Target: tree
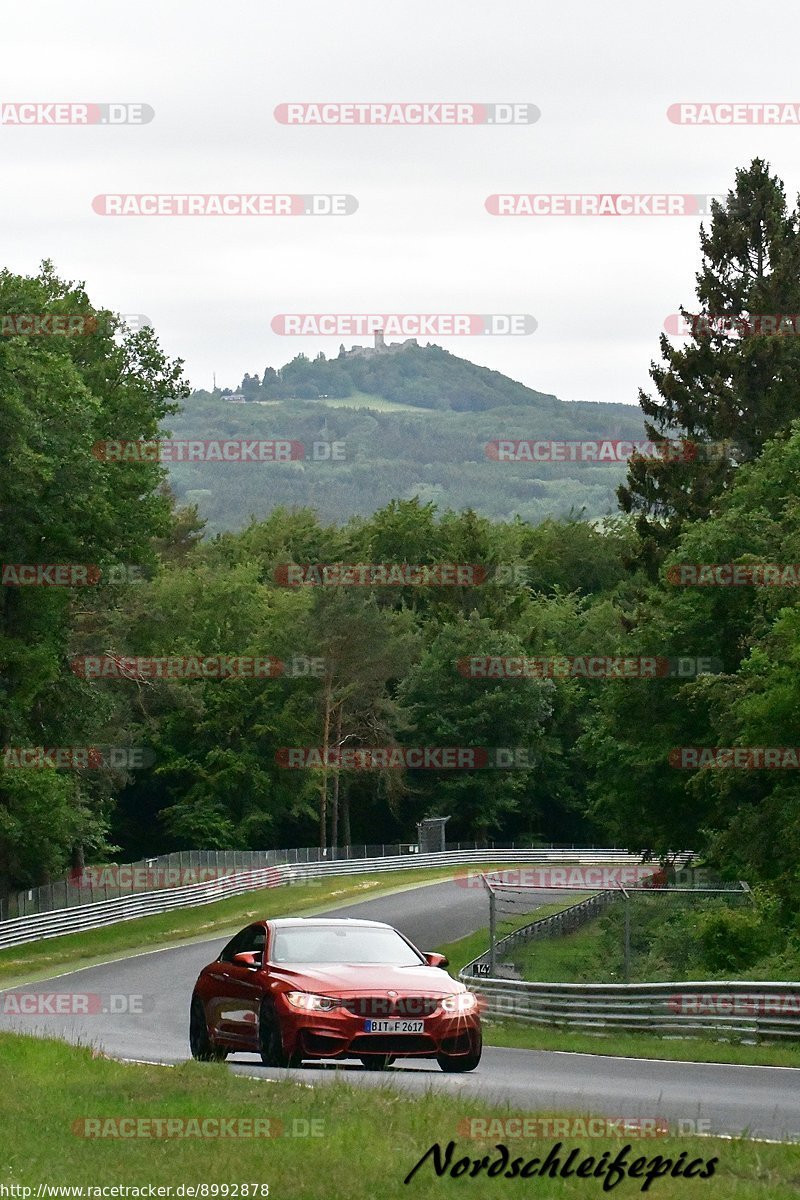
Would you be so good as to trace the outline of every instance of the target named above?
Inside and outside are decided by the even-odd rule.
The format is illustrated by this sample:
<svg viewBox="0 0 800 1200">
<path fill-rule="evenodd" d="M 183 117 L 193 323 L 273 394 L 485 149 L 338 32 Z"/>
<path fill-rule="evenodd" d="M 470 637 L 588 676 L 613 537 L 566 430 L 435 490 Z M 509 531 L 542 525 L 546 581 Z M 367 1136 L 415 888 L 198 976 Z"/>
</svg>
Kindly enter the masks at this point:
<svg viewBox="0 0 800 1200">
<path fill-rule="evenodd" d="M 0 508 L 0 556 L 5 564 L 87 564 L 106 572 L 111 565 L 153 563 L 152 538 L 167 535 L 171 506 L 159 489 L 165 473 L 159 462 L 106 462 L 98 442 L 156 438 L 162 421 L 188 393 L 180 363 L 165 358 L 151 328 L 125 334 L 112 312 L 93 307 L 82 284 L 61 281 L 47 262 L 35 278 L 0 272 L 0 314 L 51 314 L 83 319 L 79 333 L 0 336 Z M 21 747 L 97 744 L 113 718 L 113 705 L 79 680 L 68 666 L 79 623 L 79 602 L 63 587 L 0 587 L 0 746 Z M 0 879 L 10 885 L 36 882 L 83 853 L 83 848 L 102 845 L 108 829 L 111 790 L 108 778 L 94 771 L 65 775 L 47 767 L 36 773 L 0 766 Z"/>
<path fill-rule="evenodd" d="M 382 611 L 372 595 L 354 594 L 351 588 L 336 588 L 319 592 L 308 618 L 310 634 L 324 665 L 319 702 L 323 766 L 319 771 L 319 843 L 323 850 L 328 844 L 338 845 L 339 832 L 340 799 L 343 805 L 344 844 L 348 846 L 350 833 L 349 802 L 350 773 L 327 765 L 329 753 L 342 747 L 381 746 L 396 742 L 398 711 L 392 695 L 392 687 L 414 657 L 416 637 L 411 613 Z M 374 774 L 373 794 L 381 790 L 391 803 L 399 797 L 398 776 L 389 770 Z M 329 814 L 329 784 L 333 780 L 333 805 Z"/>
<path fill-rule="evenodd" d="M 425 652 L 404 678 L 397 694 L 410 730 L 403 738 L 415 746 L 497 748 L 526 751 L 529 765 L 521 758 L 512 769 L 413 771 L 409 780 L 416 794 L 415 808 L 418 815 L 451 815 L 450 833 L 464 832 L 482 840 L 501 828 L 510 815 L 523 811 L 528 830 L 536 827 L 542 815 L 535 783 L 546 722 L 552 712 L 552 681 L 531 679 L 514 682 L 474 679 L 458 671 L 458 661 L 471 656 L 521 654 L 524 650 L 518 637 L 496 630 L 488 619 L 475 616 L 455 619 L 435 634 Z"/>
<path fill-rule="evenodd" d="M 797 212 L 787 208 L 783 185 L 763 161 L 755 158 L 748 169 L 740 169 L 724 204 L 713 201 L 710 230 L 701 229 L 702 268 L 696 277 L 697 314 L 680 311 L 692 325 L 691 342 L 677 349 L 662 332 L 660 339 L 662 365 L 652 363 L 650 372 L 658 397 L 639 392 L 648 437 L 655 442 L 691 443 L 681 451 L 631 459 L 626 483 L 617 490 L 622 510 L 634 514 L 642 542 L 641 557 L 653 573 L 686 522 L 708 516 L 721 493 L 729 486 L 738 466 L 756 457 L 767 439 L 784 429 L 798 412 L 797 394 L 800 387 L 800 348 L 796 334 L 774 335 L 762 315 L 800 313 L 800 241 Z"/>
<path fill-rule="evenodd" d="M 681 768 L 680 748 L 777 748 L 795 746 L 800 692 L 796 684 L 800 630 L 800 592 L 793 581 L 775 586 L 680 586 L 683 567 L 707 564 L 790 564 L 800 562 L 800 423 L 794 422 L 786 433 L 769 442 L 755 461 L 740 468 L 709 519 L 688 524 L 664 564 L 661 581 L 643 593 L 625 652 L 719 659 L 723 671 L 701 675 L 683 684 L 665 679 L 621 681 L 603 688 L 577 747 L 587 765 L 589 811 L 607 832 L 633 846 L 649 846 L 660 853 L 687 848 L 698 850 L 736 877 L 766 882 L 780 901 L 784 918 L 800 911 L 797 859 L 800 848 L 800 795 L 797 770 L 746 766 Z"/>
</svg>

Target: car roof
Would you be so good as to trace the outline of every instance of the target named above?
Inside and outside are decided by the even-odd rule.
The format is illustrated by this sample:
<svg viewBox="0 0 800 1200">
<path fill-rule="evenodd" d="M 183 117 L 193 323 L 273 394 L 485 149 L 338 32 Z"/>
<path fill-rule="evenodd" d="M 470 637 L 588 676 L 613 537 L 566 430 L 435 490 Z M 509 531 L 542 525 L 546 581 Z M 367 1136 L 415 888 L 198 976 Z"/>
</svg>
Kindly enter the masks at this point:
<svg viewBox="0 0 800 1200">
<path fill-rule="evenodd" d="M 307 926 L 354 927 L 392 929 L 393 927 L 385 923 L 367 920 L 348 918 L 321 918 L 312 917 L 308 918 L 284 918 L 268 919 L 267 923 L 274 928 L 287 928 Z"/>
</svg>

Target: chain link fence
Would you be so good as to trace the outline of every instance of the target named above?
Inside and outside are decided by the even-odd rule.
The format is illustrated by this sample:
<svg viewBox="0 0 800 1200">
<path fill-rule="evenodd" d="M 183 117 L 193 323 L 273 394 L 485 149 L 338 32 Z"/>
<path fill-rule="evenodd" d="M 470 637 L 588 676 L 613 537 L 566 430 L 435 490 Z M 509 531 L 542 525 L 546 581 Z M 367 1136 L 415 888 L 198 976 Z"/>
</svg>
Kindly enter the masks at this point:
<svg viewBox="0 0 800 1200">
<path fill-rule="evenodd" d="M 479 874 L 487 893 L 489 937 L 487 950 L 466 967 L 468 975 L 536 980 L 536 964 L 526 949 L 530 943 L 549 938 L 563 938 L 599 918 L 598 941 L 607 981 L 646 982 L 670 977 L 670 966 L 679 963 L 678 944 L 685 953 L 690 936 L 701 937 L 716 915 L 753 904 L 752 892 L 744 881 L 727 881 L 705 869 L 680 868 L 671 871 L 638 865 L 598 869 L 594 867 L 566 870 L 562 867 L 535 868 L 527 871 L 493 871 Z M 525 923 L 524 917 L 555 901 L 561 910 Z M 724 937 L 730 926 L 723 917 L 712 930 L 712 936 Z M 602 890 L 591 891 L 591 884 L 601 877 L 606 885 Z M 582 893 L 577 903 L 568 904 L 569 894 Z M 587 983 L 601 983 L 603 975 L 585 979 Z M 540 880 L 546 876 L 547 882 L 522 882 L 536 877 Z M 560 882 L 568 876 L 581 882 Z"/>
</svg>

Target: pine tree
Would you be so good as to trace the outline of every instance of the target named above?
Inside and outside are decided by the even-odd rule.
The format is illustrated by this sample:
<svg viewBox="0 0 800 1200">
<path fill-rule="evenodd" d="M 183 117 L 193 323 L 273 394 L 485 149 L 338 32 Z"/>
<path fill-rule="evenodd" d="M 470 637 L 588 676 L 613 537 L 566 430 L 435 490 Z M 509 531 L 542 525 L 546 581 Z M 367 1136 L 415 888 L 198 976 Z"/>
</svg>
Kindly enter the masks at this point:
<svg viewBox="0 0 800 1200">
<path fill-rule="evenodd" d="M 755 158 L 748 169 L 739 169 L 724 204 L 713 201 L 710 229 L 701 228 L 702 268 L 695 278 L 699 311 L 691 314 L 681 307 L 683 318 L 692 325 L 691 341 L 678 348 L 662 333 L 660 343 L 662 363 L 651 363 L 650 375 L 656 387 L 657 397 L 639 391 L 648 437 L 657 444 L 670 440 L 684 443 L 682 452 L 631 459 L 626 483 L 617 490 L 621 509 L 634 515 L 643 544 L 642 559 L 653 569 L 674 542 L 686 521 L 708 517 L 718 496 L 727 488 L 738 465 L 756 458 L 766 440 L 784 430 L 800 412 L 800 345 L 795 329 L 800 319 L 800 245 L 797 211 L 788 211 L 783 185 L 763 161 Z M 766 317 L 783 316 L 774 328 Z"/>
</svg>

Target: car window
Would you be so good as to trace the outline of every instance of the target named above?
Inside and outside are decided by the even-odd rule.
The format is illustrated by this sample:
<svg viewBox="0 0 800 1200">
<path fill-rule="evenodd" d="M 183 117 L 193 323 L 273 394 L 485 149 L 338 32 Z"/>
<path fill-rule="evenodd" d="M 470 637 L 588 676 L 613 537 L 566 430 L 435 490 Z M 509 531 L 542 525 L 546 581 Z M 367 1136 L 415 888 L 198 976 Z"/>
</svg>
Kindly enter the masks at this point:
<svg viewBox="0 0 800 1200">
<path fill-rule="evenodd" d="M 312 926 L 276 928 L 272 941 L 271 960 L 276 963 L 369 964 L 387 964 L 401 966 L 420 965 L 424 960 L 394 929 L 378 927 Z"/>
<path fill-rule="evenodd" d="M 265 946 L 266 936 L 264 927 L 260 925 L 253 925 L 240 932 L 229 942 L 220 955 L 219 961 L 231 962 L 235 954 L 243 952 L 263 952 Z"/>
</svg>

